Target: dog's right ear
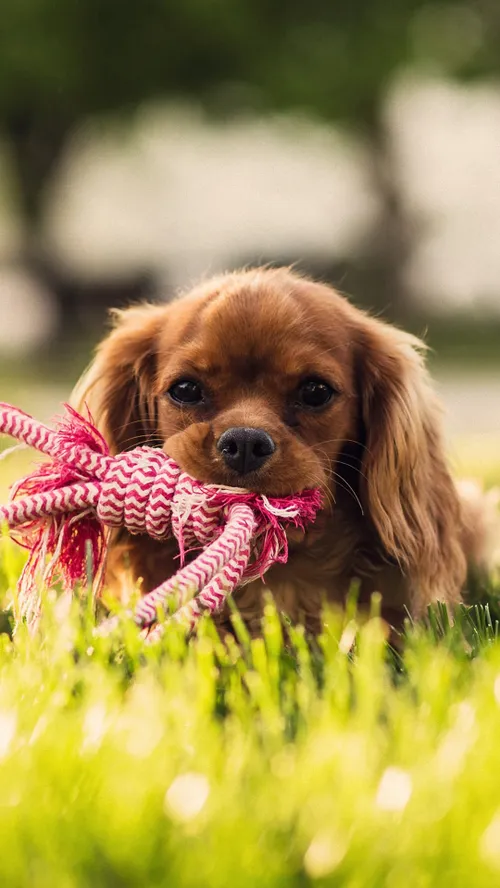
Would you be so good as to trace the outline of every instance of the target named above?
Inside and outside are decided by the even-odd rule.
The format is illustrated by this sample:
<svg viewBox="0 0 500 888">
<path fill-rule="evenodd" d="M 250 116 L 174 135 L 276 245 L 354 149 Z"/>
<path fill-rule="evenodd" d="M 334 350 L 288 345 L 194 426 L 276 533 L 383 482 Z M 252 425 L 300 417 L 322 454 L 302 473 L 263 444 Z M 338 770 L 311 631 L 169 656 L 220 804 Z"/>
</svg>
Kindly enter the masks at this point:
<svg viewBox="0 0 500 888">
<path fill-rule="evenodd" d="M 112 452 L 119 452 L 142 444 L 154 445 L 159 443 L 157 417 L 157 398 L 154 385 L 157 371 L 157 354 L 159 333 L 165 322 L 166 306 L 143 305 L 113 312 L 114 328 L 98 347 L 94 359 L 75 387 L 71 397 L 71 405 L 84 414 L 86 406 L 90 411 L 93 420 L 105 438 Z"/>
</svg>

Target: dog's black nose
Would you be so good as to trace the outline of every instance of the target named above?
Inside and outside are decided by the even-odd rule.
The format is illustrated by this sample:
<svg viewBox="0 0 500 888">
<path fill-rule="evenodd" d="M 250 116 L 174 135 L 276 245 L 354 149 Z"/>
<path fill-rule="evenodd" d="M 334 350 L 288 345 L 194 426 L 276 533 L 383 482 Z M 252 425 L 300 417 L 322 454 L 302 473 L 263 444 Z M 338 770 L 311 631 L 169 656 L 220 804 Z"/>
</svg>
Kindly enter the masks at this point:
<svg viewBox="0 0 500 888">
<path fill-rule="evenodd" d="M 261 467 L 276 450 L 276 445 L 268 433 L 259 428 L 235 427 L 224 432 L 217 442 L 217 448 L 222 454 L 227 466 L 242 475 L 255 471 Z"/>
</svg>

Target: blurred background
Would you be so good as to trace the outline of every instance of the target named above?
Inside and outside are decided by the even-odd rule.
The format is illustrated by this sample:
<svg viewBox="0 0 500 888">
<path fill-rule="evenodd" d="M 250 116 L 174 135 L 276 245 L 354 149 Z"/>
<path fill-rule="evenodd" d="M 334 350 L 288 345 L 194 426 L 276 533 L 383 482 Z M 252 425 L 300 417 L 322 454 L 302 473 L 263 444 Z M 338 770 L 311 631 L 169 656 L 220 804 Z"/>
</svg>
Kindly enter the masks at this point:
<svg viewBox="0 0 500 888">
<path fill-rule="evenodd" d="M 488 478 L 498 473 L 500 434 L 500 3 L 496 0 L 422 2 L 418 0 L 185 0 L 2 0 L 0 38 L 0 396 L 47 419 L 69 392 L 106 328 L 108 308 L 148 298 L 165 300 L 206 274 L 252 262 L 291 263 L 334 284 L 356 303 L 425 337 L 432 349 L 432 368 L 445 403 L 450 447 L 458 471 L 476 470 Z"/>
</svg>

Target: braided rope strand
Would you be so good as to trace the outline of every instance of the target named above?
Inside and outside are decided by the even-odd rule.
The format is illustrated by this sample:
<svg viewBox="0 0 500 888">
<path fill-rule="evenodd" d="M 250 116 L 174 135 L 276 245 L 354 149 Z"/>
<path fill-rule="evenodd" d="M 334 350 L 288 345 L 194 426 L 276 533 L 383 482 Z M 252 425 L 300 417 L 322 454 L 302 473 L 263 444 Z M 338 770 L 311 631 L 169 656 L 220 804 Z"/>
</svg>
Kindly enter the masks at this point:
<svg viewBox="0 0 500 888">
<path fill-rule="evenodd" d="M 96 508 L 99 503 L 99 486 L 92 482 L 81 482 L 72 485 L 71 490 L 67 491 L 62 489 L 56 490 L 52 493 L 43 492 L 23 497 L 13 501 L 7 505 L 0 506 L 0 520 L 8 525 L 11 529 L 39 518 L 79 511 L 88 508 Z"/>
<path fill-rule="evenodd" d="M 7 433 L 51 458 L 13 486 L 11 503 L 0 507 L 0 520 L 6 522 L 17 540 L 31 551 L 19 584 L 20 613 L 33 626 L 39 618 L 41 605 L 38 573 L 47 584 L 60 575 L 68 590 L 85 577 L 89 542 L 93 556 L 95 575 L 101 578 L 107 543 L 104 528 L 124 527 L 132 534 L 147 534 L 158 541 L 174 536 L 179 544 L 181 569 L 140 601 L 135 611 L 135 622 L 152 638 L 162 633 L 156 621 L 172 595 L 178 608 L 173 617 L 193 629 L 202 612 L 216 613 L 237 586 L 263 575 L 273 563 L 287 559 L 286 523 L 302 527 L 314 519 L 322 501 L 318 491 L 305 491 L 297 496 L 278 499 L 263 497 L 238 488 L 224 488 L 202 484 L 184 472 L 161 450 L 144 446 L 113 456 L 92 422 L 67 406 L 67 415 L 54 430 L 8 404 L 0 403 L 0 433 Z M 195 559 L 184 565 L 185 549 L 202 548 Z"/>
<path fill-rule="evenodd" d="M 194 589 L 200 589 L 199 602 L 212 613 L 219 609 L 225 598 L 225 589 L 234 589 L 241 579 L 249 559 L 251 542 L 255 526 L 255 520 L 252 510 L 244 504 L 236 504 L 230 508 L 227 525 L 219 537 L 205 549 L 201 555 L 140 600 L 136 608 L 135 619 L 140 626 L 148 626 L 157 620 L 158 609 L 164 609 L 169 596 L 176 595 L 180 607 L 185 601 L 187 596 Z"/>
</svg>

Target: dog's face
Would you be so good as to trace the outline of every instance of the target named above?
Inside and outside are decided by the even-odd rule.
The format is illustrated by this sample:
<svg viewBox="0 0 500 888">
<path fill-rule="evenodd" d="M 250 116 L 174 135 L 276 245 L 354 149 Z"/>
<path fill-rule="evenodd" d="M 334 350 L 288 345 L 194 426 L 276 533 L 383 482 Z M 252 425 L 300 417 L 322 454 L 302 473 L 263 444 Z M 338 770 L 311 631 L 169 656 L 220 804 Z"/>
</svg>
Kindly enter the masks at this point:
<svg viewBox="0 0 500 888">
<path fill-rule="evenodd" d="M 355 438 L 359 406 L 356 390 L 352 335 L 340 298 L 336 310 L 324 303 L 323 293 L 307 294 L 298 281 L 296 287 L 278 287 L 272 277 L 255 275 L 221 288 L 214 286 L 171 308 L 159 337 L 158 361 L 155 385 L 159 427 L 165 451 L 188 473 L 206 482 L 243 487 L 259 493 L 282 495 L 317 486 L 333 491 L 335 482 L 334 465 L 346 439 Z"/>
<path fill-rule="evenodd" d="M 434 583 L 446 596 L 456 589 L 465 567 L 456 537 L 460 521 L 458 501 L 446 464 L 439 425 L 439 411 L 421 356 L 421 344 L 413 337 L 360 312 L 329 287 L 301 278 L 285 269 L 258 269 L 215 278 L 170 305 L 137 307 L 117 314 L 117 328 L 102 342 L 94 362 L 72 399 L 77 406 L 86 401 L 112 449 L 119 451 L 141 444 L 159 445 L 190 474 L 205 482 L 241 487 L 265 494 L 285 495 L 318 486 L 325 492 L 325 504 L 334 507 L 339 488 L 349 492 L 357 508 L 344 520 L 355 521 L 374 531 L 385 554 L 429 590 Z"/>
</svg>

